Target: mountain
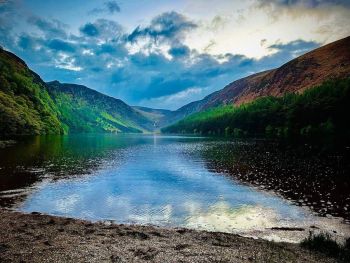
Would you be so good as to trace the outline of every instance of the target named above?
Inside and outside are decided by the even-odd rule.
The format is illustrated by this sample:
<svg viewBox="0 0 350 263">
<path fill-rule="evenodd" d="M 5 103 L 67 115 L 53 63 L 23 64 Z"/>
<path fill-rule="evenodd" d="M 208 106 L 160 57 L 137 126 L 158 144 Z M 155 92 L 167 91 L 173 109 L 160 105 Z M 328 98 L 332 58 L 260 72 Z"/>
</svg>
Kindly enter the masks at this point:
<svg viewBox="0 0 350 263">
<path fill-rule="evenodd" d="M 141 132 L 153 130 L 153 121 L 147 118 L 139 112 L 119 99 L 108 96 L 81 85 L 71 84 L 63 84 L 57 81 L 46 83 L 50 95 L 53 99 L 60 113 L 59 117 L 63 125 L 66 132 L 71 132 L 75 133 L 82 132 Z"/>
<path fill-rule="evenodd" d="M 345 78 L 350 76 L 350 36 L 321 47 L 292 60 L 278 68 L 258 73 L 232 82 L 222 89 L 207 96 L 204 99 L 190 103 L 180 108 L 172 113 L 172 119 L 168 122 L 172 123 L 185 117 L 193 113 L 205 110 L 212 107 L 231 104 L 240 105 L 254 100 L 257 98 L 267 96 L 275 96 L 280 97 L 287 93 L 295 92 L 300 93 L 314 86 L 320 85 L 325 81 L 330 79 Z"/>
<path fill-rule="evenodd" d="M 155 129 L 156 128 L 160 126 L 163 126 L 173 113 L 174 112 L 170 110 L 160 109 L 156 109 L 145 107 L 137 106 L 133 106 L 134 109 L 148 119 L 152 121 L 153 121 Z"/>
<path fill-rule="evenodd" d="M 203 111 L 210 108 L 222 105 L 240 105 L 254 100 L 261 97 L 272 96 L 280 97 L 287 93 L 301 93 L 310 88 L 322 84 L 325 80 L 333 79 L 346 78 L 350 76 L 350 36 L 343 39 L 324 46 L 299 57 L 275 69 L 255 74 L 235 81 L 218 91 L 207 96 L 202 100 L 193 102 L 173 111 L 130 106 L 118 99 L 107 96 L 84 86 L 71 84 L 62 84 L 57 81 L 46 83 L 34 72 L 29 69 L 25 62 L 10 52 L 0 49 L 0 136 L 31 134 L 59 134 L 73 132 L 138 132 L 151 131 L 161 127 L 165 127 L 194 113 Z"/>
<path fill-rule="evenodd" d="M 206 97 L 202 100 L 191 103 L 177 110 L 178 114 L 192 114 L 169 126 L 162 129 L 162 132 L 173 133 L 189 133 L 211 135 L 221 135 L 239 137 L 268 137 L 289 138 L 311 142 L 334 145 L 350 145 L 350 118 L 348 114 L 350 105 L 350 37 L 348 37 L 316 49 L 289 62 L 276 69 L 262 72 L 235 81 L 218 91 Z"/>
<path fill-rule="evenodd" d="M 213 135 L 241 137 L 270 137 L 304 140 L 318 144 L 322 144 L 348 146 L 350 143 L 350 114 L 350 78 L 344 79 L 337 79 L 325 81 L 323 84 L 308 89 L 302 93 L 287 93 L 281 97 L 273 96 L 267 96 L 261 97 L 251 102 L 239 105 L 223 105 L 192 114 L 176 123 L 162 129 L 163 132 L 174 133 Z"/>
<path fill-rule="evenodd" d="M 63 127 L 58 118 L 59 114 L 57 107 L 49 95 L 46 85 L 39 76 L 28 68 L 25 62 L 13 54 L 0 48 L 0 137 L 12 135 L 39 134 L 59 134 L 63 133 Z"/>
<path fill-rule="evenodd" d="M 56 134 L 86 132 L 145 132 L 154 130 L 154 119 L 146 116 L 120 100 L 100 93 L 84 86 L 72 84 L 63 84 L 57 81 L 46 83 L 41 79 L 39 75 L 29 69 L 25 62 L 10 52 L 0 49 L 0 137 L 7 137 L 15 135 L 31 135 Z"/>
</svg>

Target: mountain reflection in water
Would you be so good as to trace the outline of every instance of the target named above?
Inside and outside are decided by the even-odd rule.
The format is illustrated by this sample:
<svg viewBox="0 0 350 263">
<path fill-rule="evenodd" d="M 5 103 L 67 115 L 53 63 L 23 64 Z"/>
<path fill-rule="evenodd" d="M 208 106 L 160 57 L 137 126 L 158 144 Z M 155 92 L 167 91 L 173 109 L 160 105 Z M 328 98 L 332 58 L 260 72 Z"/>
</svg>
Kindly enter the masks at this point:
<svg viewBox="0 0 350 263">
<path fill-rule="evenodd" d="M 313 172 L 319 172 L 323 165 L 328 165 L 328 175 L 338 172 L 341 161 L 335 169 L 331 163 L 316 162 L 313 155 L 310 160 L 303 155 L 304 161 L 294 170 L 289 164 L 295 163 L 295 155 L 279 155 L 277 148 L 271 143 L 258 143 L 254 141 L 222 141 L 198 137 L 135 135 L 105 135 L 92 134 L 88 135 L 53 136 L 29 138 L 12 147 L 0 150 L 0 195 L 1 205 L 28 212 L 36 211 L 56 215 L 96 220 L 112 220 L 118 223 L 150 224 L 169 227 L 186 227 L 205 230 L 230 232 L 279 240 L 297 241 L 306 233 L 276 233 L 270 230 L 275 227 L 298 227 L 307 228 L 316 224 L 320 228 L 335 230 L 341 235 L 346 235 L 349 226 L 341 223 L 342 219 L 331 219 L 316 217 L 311 212 L 275 195 L 241 183 L 241 181 L 282 192 L 286 197 L 293 198 L 288 193 L 306 194 L 301 187 Z M 336 208 L 336 198 L 324 191 L 326 198 L 320 199 L 330 203 Z M 333 211 L 347 217 L 346 209 L 329 209 Z M 337 185 L 333 185 L 343 199 L 344 194 Z M 306 198 L 313 200 L 309 195 L 314 195 L 311 187 Z M 339 203 L 343 208 L 347 207 L 346 198 L 344 203 Z M 315 163 L 316 170 L 309 166 L 310 162 Z M 310 207 L 314 209 L 318 206 L 312 201 Z M 322 186 L 323 180 L 315 183 Z M 300 203 L 308 205 L 308 201 Z M 305 164 L 307 169 L 301 169 Z"/>
</svg>

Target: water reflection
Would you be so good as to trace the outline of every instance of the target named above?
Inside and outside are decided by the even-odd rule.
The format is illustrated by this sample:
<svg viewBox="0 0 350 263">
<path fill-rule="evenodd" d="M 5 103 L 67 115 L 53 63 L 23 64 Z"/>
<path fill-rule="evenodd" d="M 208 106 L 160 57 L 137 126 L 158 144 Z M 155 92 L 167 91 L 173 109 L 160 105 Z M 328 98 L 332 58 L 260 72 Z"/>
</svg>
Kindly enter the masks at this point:
<svg viewBox="0 0 350 263">
<path fill-rule="evenodd" d="M 267 235 L 267 229 L 275 227 L 309 227 L 316 224 L 323 224 L 308 211 L 270 193 L 264 192 L 241 184 L 228 175 L 231 170 L 227 167 L 238 164 L 244 154 L 238 156 L 231 143 L 214 141 L 208 138 L 188 137 L 132 135 L 75 135 L 56 137 L 39 137 L 21 142 L 14 147 L 1 150 L 0 173 L 1 190 L 0 199 L 3 205 L 11 206 L 23 211 L 37 211 L 51 214 L 95 220 L 114 220 L 119 223 L 153 224 L 163 226 L 178 226 L 210 230 L 241 233 L 256 236 Z M 340 235 L 344 234 L 344 227 L 337 224 L 330 227 L 338 231 Z M 251 172 L 254 167 L 251 163 L 244 163 L 246 171 Z"/>
<path fill-rule="evenodd" d="M 229 232 L 233 232 L 238 229 L 241 230 L 262 230 L 280 225 L 279 219 L 288 221 L 288 219 L 282 218 L 278 215 L 274 209 L 257 205 L 243 205 L 237 208 L 232 208 L 228 202 L 221 201 L 209 207 L 207 211 L 194 211 L 187 220 L 187 227 L 216 231 Z"/>
<path fill-rule="evenodd" d="M 65 178 L 70 178 L 77 176 L 91 174 L 106 162 L 112 161 L 115 164 L 124 157 L 122 149 L 143 143 L 139 138 L 132 136 L 127 140 L 108 135 L 100 134 L 98 135 L 82 135 L 60 136 L 42 136 L 22 138 L 14 147 L 10 147 L 0 150 L 0 205 L 10 207 L 14 205 L 25 196 L 32 187 L 44 180 L 51 180 L 53 181 Z"/>
<path fill-rule="evenodd" d="M 343 216 L 348 223 L 350 219 L 350 193 L 349 189 L 350 185 L 350 151 L 348 149 L 343 152 L 331 153 L 316 152 L 311 148 L 307 146 L 296 148 L 286 145 L 271 142 L 259 141 L 236 141 L 232 142 L 221 142 L 209 143 L 199 152 L 206 161 L 208 169 L 220 173 L 224 172 L 229 174 L 240 181 L 255 185 L 261 189 L 272 190 L 280 194 L 286 198 L 301 206 L 307 206 L 319 214 L 325 216 Z"/>
</svg>

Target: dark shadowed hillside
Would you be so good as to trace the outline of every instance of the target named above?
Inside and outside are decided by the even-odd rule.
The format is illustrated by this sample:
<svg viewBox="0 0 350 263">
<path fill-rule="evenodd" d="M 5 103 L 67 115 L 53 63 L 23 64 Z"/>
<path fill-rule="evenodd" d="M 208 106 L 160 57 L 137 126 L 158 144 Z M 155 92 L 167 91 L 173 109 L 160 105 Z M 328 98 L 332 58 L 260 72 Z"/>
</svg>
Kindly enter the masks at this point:
<svg viewBox="0 0 350 263">
<path fill-rule="evenodd" d="M 38 75 L 30 70 L 25 63 L 25 62 L 13 54 L 0 48 L 0 136 L 19 135 L 50 134 L 58 134 L 63 133 L 63 128 L 58 118 L 59 113 L 57 108 L 53 101 L 49 95 L 45 84 Z"/>
</svg>

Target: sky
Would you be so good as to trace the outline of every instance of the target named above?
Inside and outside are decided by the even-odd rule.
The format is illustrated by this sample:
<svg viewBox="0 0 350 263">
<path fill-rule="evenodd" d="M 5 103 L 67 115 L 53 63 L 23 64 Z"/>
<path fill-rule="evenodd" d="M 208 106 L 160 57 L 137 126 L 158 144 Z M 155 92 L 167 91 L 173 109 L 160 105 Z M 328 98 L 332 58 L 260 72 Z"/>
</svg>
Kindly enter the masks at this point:
<svg viewBox="0 0 350 263">
<path fill-rule="evenodd" d="M 198 100 L 235 80 L 257 72 L 278 67 L 296 57 L 320 46 L 350 35 L 350 0 L 249 0 L 245 1 L 225 0 L 92 0 L 59 1 L 54 0 L 0 0 L 0 45 L 24 59 L 30 68 L 36 72 L 46 81 L 59 80 L 60 82 L 82 84 L 106 94 L 123 100 L 129 104 L 155 108 L 176 109 L 194 100 Z"/>
</svg>

